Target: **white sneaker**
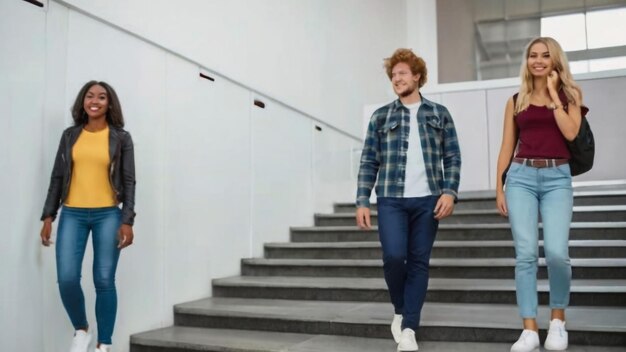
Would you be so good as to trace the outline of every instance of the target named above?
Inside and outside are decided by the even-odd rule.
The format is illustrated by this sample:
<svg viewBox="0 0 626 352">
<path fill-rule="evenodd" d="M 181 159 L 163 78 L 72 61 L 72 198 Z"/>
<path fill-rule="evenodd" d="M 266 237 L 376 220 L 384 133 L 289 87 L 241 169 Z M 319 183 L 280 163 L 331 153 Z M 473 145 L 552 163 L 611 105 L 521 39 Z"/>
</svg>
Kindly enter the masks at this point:
<svg viewBox="0 0 626 352">
<path fill-rule="evenodd" d="M 112 350 L 112 345 L 100 344 L 100 347 L 96 348 L 95 352 L 111 352 Z"/>
<path fill-rule="evenodd" d="M 397 349 L 399 351 L 418 351 L 418 346 L 416 342 L 415 336 L 415 332 L 410 328 L 406 328 L 402 330 Z"/>
<path fill-rule="evenodd" d="M 90 333 L 83 330 L 76 330 L 73 338 L 71 347 L 70 352 L 87 352 L 90 343 L 92 338 Z"/>
<path fill-rule="evenodd" d="M 563 350 L 567 349 L 568 345 L 568 334 L 565 328 L 565 322 L 558 319 L 554 319 L 550 321 L 550 325 L 547 336 L 544 346 L 546 350 Z"/>
<path fill-rule="evenodd" d="M 525 329 L 522 333 L 517 341 L 513 345 L 510 350 L 512 352 L 529 352 L 534 351 L 539 348 L 540 345 L 538 333 L 532 330 Z"/>
<path fill-rule="evenodd" d="M 398 314 L 394 314 L 394 316 L 391 325 L 391 330 L 395 343 L 399 343 L 400 338 L 402 331 L 401 327 L 402 319 L 402 315 Z"/>
</svg>

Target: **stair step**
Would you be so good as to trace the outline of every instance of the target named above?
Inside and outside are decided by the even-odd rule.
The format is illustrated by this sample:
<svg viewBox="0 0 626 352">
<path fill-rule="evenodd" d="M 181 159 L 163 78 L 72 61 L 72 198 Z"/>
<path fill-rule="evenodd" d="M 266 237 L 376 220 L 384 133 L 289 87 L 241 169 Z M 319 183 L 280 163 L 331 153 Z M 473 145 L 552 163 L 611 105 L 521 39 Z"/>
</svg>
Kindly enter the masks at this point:
<svg viewBox="0 0 626 352">
<path fill-rule="evenodd" d="M 133 335 L 130 337 L 131 352 L 164 352 L 197 351 L 265 351 L 272 352 L 287 351 L 287 348 L 292 348 L 311 339 L 314 335 L 260 331 L 243 330 L 211 329 L 192 327 L 173 326 Z"/>
<path fill-rule="evenodd" d="M 573 208 L 572 222 L 602 222 L 617 221 L 622 222 L 626 221 L 626 205 L 612 205 L 610 206 L 577 206 Z M 508 223 L 508 218 L 501 216 L 494 207 L 493 209 L 463 210 L 455 211 L 453 215 L 441 221 L 441 224 L 459 224 L 482 223 Z M 337 213 L 333 214 L 315 214 L 315 226 L 355 226 L 355 218 L 354 213 Z M 375 211 L 371 213 L 372 225 L 378 225 L 378 213 Z"/>
<path fill-rule="evenodd" d="M 321 351 L 342 352 L 370 352 L 395 351 L 396 345 L 391 338 L 381 339 L 343 336 L 301 334 L 261 331 L 216 329 L 174 326 L 155 330 L 131 336 L 131 352 L 172 352 L 195 351 L 246 352 L 317 352 Z M 500 352 L 509 350 L 511 343 L 479 343 L 457 342 L 418 341 L 420 349 L 435 352 L 461 351 L 466 352 Z M 613 352 L 624 351 L 620 348 L 604 346 L 575 346 L 569 345 L 568 352 Z"/>
<path fill-rule="evenodd" d="M 374 225 L 371 230 L 362 230 L 355 226 L 350 227 L 344 226 L 327 227 L 291 227 L 291 242 L 336 242 L 359 241 L 378 241 L 378 228 Z M 477 240 L 482 241 L 505 240 L 511 240 L 511 230 L 509 224 L 441 224 L 437 234 L 437 240 L 441 241 L 450 240 Z M 572 222 L 570 229 L 570 240 L 626 240 L 626 222 Z M 542 239 L 541 223 L 539 232 Z"/>
<path fill-rule="evenodd" d="M 283 259 L 247 258 L 242 260 L 242 275 L 253 276 L 296 276 L 378 278 L 383 277 L 383 269 L 382 260 L 372 259 L 362 259 L 358 260 L 346 259 Z M 431 258 L 429 276 L 434 278 L 514 278 L 515 258 L 473 258 L 469 259 L 457 258 Z M 571 259 L 572 279 L 626 279 L 626 259 L 620 258 L 595 258 L 593 259 Z M 544 258 L 539 258 L 538 278 L 547 278 L 547 270 Z"/>
<path fill-rule="evenodd" d="M 340 335 L 390 339 L 389 326 L 393 311 L 392 306 L 386 303 L 306 301 L 228 298 L 217 297 L 204 299 L 174 306 L 175 324 L 179 326 L 230 329 L 236 329 L 331 335 Z M 425 303 L 422 313 L 421 326 L 417 334 L 418 340 L 484 342 L 513 342 L 519 337 L 520 321 L 516 307 L 512 305 L 478 304 Z M 569 341 L 572 344 L 626 346 L 626 309 L 622 307 L 570 307 L 567 312 L 568 320 Z M 538 321 L 544 335 L 549 318 L 549 310 L 541 306 L 538 317 Z"/>
<path fill-rule="evenodd" d="M 299 300 L 345 301 L 390 302 L 384 278 L 346 278 L 238 276 L 213 280 L 213 296 L 218 297 L 267 298 Z M 460 279 L 430 278 L 426 302 L 479 303 L 493 303 L 516 304 L 514 279 Z M 626 280 L 572 280 L 570 306 L 626 306 Z M 538 280 L 539 304 L 549 304 L 549 285 L 547 280 Z"/>
<path fill-rule="evenodd" d="M 378 259 L 382 258 L 380 243 L 376 241 L 370 242 L 329 242 L 265 243 L 265 258 L 294 259 Z M 432 253 L 432 258 L 515 258 L 513 241 L 435 241 Z M 571 258 L 626 258 L 626 240 L 571 240 L 569 244 L 569 253 Z M 543 241 L 539 241 L 539 255 L 543 258 Z"/>
<path fill-rule="evenodd" d="M 574 191 L 574 206 L 580 206 L 607 205 L 626 205 L 626 190 L 621 189 L 619 190 L 604 190 L 582 191 Z M 493 209 L 495 206 L 495 191 L 488 191 L 486 192 L 464 192 L 459 195 L 459 201 L 455 207 L 456 210 L 477 209 Z M 354 203 L 336 203 L 333 210 L 337 213 L 354 213 L 355 209 Z M 376 210 L 375 202 L 371 207 L 372 210 Z"/>
</svg>

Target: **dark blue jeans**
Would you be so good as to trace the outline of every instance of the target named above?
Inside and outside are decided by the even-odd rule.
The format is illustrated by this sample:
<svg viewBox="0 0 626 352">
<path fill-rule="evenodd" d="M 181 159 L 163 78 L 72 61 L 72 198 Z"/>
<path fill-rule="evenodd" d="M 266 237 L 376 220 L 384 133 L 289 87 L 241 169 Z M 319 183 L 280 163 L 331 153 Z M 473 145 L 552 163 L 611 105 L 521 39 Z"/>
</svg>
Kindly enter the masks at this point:
<svg viewBox="0 0 626 352">
<path fill-rule="evenodd" d="M 419 326 L 421 311 L 427 291 L 429 275 L 429 261 L 439 223 L 434 217 L 433 211 L 439 196 L 428 196 L 416 198 L 395 198 L 381 197 L 377 198 L 378 210 L 378 222 L 379 238 L 382 246 L 384 274 L 395 313 L 403 315 L 402 328 L 410 328 L 416 331 Z"/>
<path fill-rule="evenodd" d="M 98 342 L 110 345 L 114 326 L 117 308 L 117 297 L 115 283 L 115 274 L 120 252 L 117 247 L 118 243 L 117 235 L 121 222 L 121 211 L 118 207 L 96 208 L 74 208 L 63 206 L 61 213 L 58 228 L 58 233 L 56 247 L 56 257 L 58 284 L 62 301 L 65 308 L 75 329 L 88 328 L 84 297 L 80 282 L 82 263 L 89 235 L 91 231 L 94 256 L 93 267 L 93 275 L 96 292 L 96 315 L 98 331 Z"/>
</svg>

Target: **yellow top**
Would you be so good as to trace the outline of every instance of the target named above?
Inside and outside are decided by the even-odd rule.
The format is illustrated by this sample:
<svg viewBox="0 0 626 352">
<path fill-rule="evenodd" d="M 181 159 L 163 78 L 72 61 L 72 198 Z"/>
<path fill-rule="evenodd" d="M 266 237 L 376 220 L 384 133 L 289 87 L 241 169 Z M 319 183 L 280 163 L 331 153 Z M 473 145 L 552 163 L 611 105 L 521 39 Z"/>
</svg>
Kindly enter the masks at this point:
<svg viewBox="0 0 626 352">
<path fill-rule="evenodd" d="M 109 177 L 109 166 L 110 162 L 109 149 L 109 127 L 97 132 L 90 132 L 83 129 L 72 149 L 72 159 L 73 163 L 70 187 L 65 205 L 72 207 L 85 208 L 96 208 L 113 206 L 117 204 Z"/>
</svg>

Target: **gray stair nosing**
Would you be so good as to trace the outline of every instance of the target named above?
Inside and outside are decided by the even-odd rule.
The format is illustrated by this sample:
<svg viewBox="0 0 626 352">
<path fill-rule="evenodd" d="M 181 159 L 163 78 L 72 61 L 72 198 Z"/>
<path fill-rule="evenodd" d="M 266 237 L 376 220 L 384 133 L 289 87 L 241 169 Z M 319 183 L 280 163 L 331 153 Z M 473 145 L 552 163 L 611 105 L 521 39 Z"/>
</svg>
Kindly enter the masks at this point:
<svg viewBox="0 0 626 352">
<path fill-rule="evenodd" d="M 320 322 L 320 320 L 326 323 L 349 323 L 378 325 L 382 324 L 387 325 L 387 322 L 375 321 L 357 321 L 349 322 L 350 318 L 346 317 L 339 317 L 335 315 L 328 317 L 295 315 L 285 316 L 268 314 L 264 312 L 237 311 L 228 309 L 193 306 L 189 307 L 185 305 L 197 303 L 198 301 L 175 305 L 174 310 L 175 314 L 183 314 L 204 315 L 228 317 L 254 318 L 287 321 Z M 516 304 L 498 304 L 446 303 L 438 303 L 426 302 L 425 306 L 433 309 L 439 306 L 458 307 L 457 309 L 462 309 L 465 307 L 476 307 L 483 306 L 492 308 L 505 307 L 517 312 Z M 498 324 L 475 320 L 468 320 L 470 321 L 458 322 L 458 326 L 469 326 L 478 328 L 501 327 L 501 324 Z M 607 307 L 570 307 L 570 311 L 577 308 L 602 311 L 608 309 L 626 312 L 626 307 Z M 290 300 L 256 299 L 269 304 L 276 301 L 281 302 L 289 302 L 290 305 L 297 306 L 302 305 L 304 301 Z M 626 333 L 626 326 L 616 327 L 609 327 L 603 326 L 600 328 L 613 328 L 612 331 Z M 351 302 L 341 302 L 344 303 L 354 303 L 356 307 L 363 305 L 382 304 L 389 305 L 385 303 Z M 443 326 L 441 325 L 434 325 L 431 320 L 426 320 L 421 323 L 421 326 Z M 576 326 L 570 326 L 567 330 L 574 331 L 588 331 Z M 597 329 L 592 331 L 605 331 L 596 326 L 584 326 L 585 329 Z M 517 321 L 511 324 L 511 328 L 516 330 L 520 328 Z M 335 302 L 323 302 L 317 301 L 314 303 L 337 303 Z M 242 298 L 237 301 L 246 301 L 247 299 Z M 435 322 L 438 324 L 444 324 L 444 322 Z M 445 324 L 450 324 L 450 321 L 446 321 Z"/>
<path fill-rule="evenodd" d="M 626 190 L 591 190 L 587 191 L 581 190 L 574 190 L 573 194 L 574 198 L 597 197 L 607 197 L 622 196 L 626 195 Z M 484 195 L 480 195 L 464 196 L 462 192 L 459 195 L 459 202 L 467 202 L 478 201 L 493 200 L 495 203 L 495 192 L 491 193 L 493 191 L 484 191 L 489 193 Z M 354 206 L 354 203 L 350 202 L 336 202 L 333 206 Z M 375 201 L 372 205 L 376 205 Z"/>
<path fill-rule="evenodd" d="M 626 211 L 626 205 L 589 205 L 585 206 L 573 206 L 573 212 L 579 212 L 583 213 L 592 212 L 617 212 Z M 498 209 L 462 209 L 454 211 L 452 216 L 459 215 L 499 215 Z M 324 219 L 354 219 L 354 214 L 348 213 L 315 213 L 313 217 Z M 372 211 L 370 216 L 378 216 L 378 211 Z"/>
<path fill-rule="evenodd" d="M 340 241 L 338 242 L 281 242 L 265 243 L 264 246 L 269 249 L 351 249 L 380 248 L 380 241 L 364 241 L 360 242 L 350 241 Z M 513 240 L 507 240 L 471 241 L 461 241 L 452 240 L 448 241 L 435 241 L 434 248 L 477 247 L 513 247 Z M 568 242 L 570 247 L 626 247 L 626 240 L 572 240 Z M 543 240 L 539 240 L 539 246 L 543 247 Z"/>
<path fill-rule="evenodd" d="M 367 290 L 372 291 L 381 290 L 388 291 L 383 279 L 374 278 L 360 279 L 360 285 L 355 285 L 342 279 L 337 280 L 333 279 L 312 277 L 290 277 L 290 282 L 278 282 L 271 276 L 259 276 L 247 277 L 254 279 L 247 281 L 241 279 L 246 277 L 245 275 L 212 280 L 213 287 L 277 288 L 330 289 L 353 290 Z M 513 279 L 485 279 L 480 283 L 472 283 L 481 280 L 430 278 L 429 290 L 481 291 L 515 291 L 515 283 Z M 600 282 L 590 283 L 594 280 L 588 280 L 572 279 L 570 292 L 577 293 L 626 293 L 626 279 L 615 279 L 595 280 Z M 549 280 L 541 279 L 537 281 L 538 292 L 549 292 Z M 490 281 L 486 286 L 485 281 Z M 363 285 L 364 281 L 368 285 Z"/>
<path fill-rule="evenodd" d="M 290 227 L 290 231 L 309 232 L 349 232 L 360 231 L 364 232 L 371 231 L 378 231 L 378 226 L 372 226 L 370 230 L 363 230 L 355 226 L 326 226 L 322 227 L 316 226 L 308 226 L 306 227 Z M 483 224 L 479 223 L 477 224 L 445 224 L 439 225 L 439 231 L 444 230 L 448 230 L 481 229 L 485 230 L 492 229 L 510 229 L 510 225 L 506 223 L 498 224 L 489 223 Z M 626 228 L 626 222 L 572 222 L 569 229 L 582 229 L 586 228 L 591 229 L 605 229 Z M 542 224 L 540 223 L 538 228 L 542 228 Z"/>
<path fill-rule="evenodd" d="M 347 266 L 358 267 L 382 267 L 382 260 L 374 259 L 290 259 L 258 258 L 244 258 L 241 262 L 247 265 L 278 266 L 304 266 L 337 267 Z M 458 266 L 471 267 L 481 267 L 485 266 L 494 267 L 508 267 L 515 266 L 515 259 L 511 258 L 473 258 L 469 259 L 457 258 L 432 258 L 430 262 L 431 267 L 442 266 L 447 266 L 454 267 Z M 601 267 L 626 268 L 626 258 L 579 258 L 570 260 L 572 267 Z M 539 258 L 539 267 L 545 267 L 546 265 L 544 258 Z"/>
</svg>

